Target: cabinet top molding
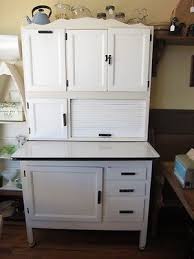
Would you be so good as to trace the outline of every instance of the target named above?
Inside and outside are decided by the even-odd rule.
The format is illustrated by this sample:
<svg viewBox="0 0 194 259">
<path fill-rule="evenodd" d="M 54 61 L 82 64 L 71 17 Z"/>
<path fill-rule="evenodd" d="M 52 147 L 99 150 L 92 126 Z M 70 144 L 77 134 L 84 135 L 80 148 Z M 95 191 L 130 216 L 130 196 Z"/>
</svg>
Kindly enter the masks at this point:
<svg viewBox="0 0 194 259">
<path fill-rule="evenodd" d="M 60 19 L 56 20 L 50 23 L 45 25 L 31 24 L 23 26 L 22 29 L 99 29 L 118 28 L 136 28 L 143 29 L 148 28 L 152 30 L 154 26 L 148 26 L 141 24 L 137 24 L 129 25 L 118 21 L 113 19 L 108 19 L 108 20 L 93 18 L 87 17 L 83 17 L 85 18 L 71 19 L 70 20 Z"/>
</svg>

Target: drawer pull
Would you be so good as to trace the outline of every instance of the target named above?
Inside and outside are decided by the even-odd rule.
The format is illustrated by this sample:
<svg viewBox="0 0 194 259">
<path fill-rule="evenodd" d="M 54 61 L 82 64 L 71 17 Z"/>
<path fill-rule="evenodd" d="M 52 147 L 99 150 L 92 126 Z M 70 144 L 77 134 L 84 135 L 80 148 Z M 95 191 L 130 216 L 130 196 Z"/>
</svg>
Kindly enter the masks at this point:
<svg viewBox="0 0 194 259">
<path fill-rule="evenodd" d="M 134 192 L 134 189 L 120 189 L 119 192 L 122 193 L 130 193 Z"/>
<path fill-rule="evenodd" d="M 111 134 L 99 134 L 99 137 L 111 137 L 113 135 Z"/>
<path fill-rule="evenodd" d="M 119 213 L 122 214 L 133 214 L 135 212 L 131 210 L 120 210 Z"/>
<path fill-rule="evenodd" d="M 48 30 L 42 30 L 40 31 L 39 29 L 38 33 L 43 34 L 52 34 L 53 32 L 54 31 Z"/>
<path fill-rule="evenodd" d="M 130 176 L 128 175 L 133 176 L 137 174 L 134 172 L 121 172 L 121 175 L 124 176 Z"/>
</svg>

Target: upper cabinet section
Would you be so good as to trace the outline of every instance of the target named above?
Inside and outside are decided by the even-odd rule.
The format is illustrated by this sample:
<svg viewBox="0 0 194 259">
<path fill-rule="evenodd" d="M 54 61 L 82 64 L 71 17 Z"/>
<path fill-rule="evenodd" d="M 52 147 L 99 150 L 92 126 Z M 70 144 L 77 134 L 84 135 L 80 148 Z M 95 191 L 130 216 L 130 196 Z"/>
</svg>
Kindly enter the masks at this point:
<svg viewBox="0 0 194 259">
<path fill-rule="evenodd" d="M 65 30 L 61 29 L 56 29 L 48 30 L 41 28 L 43 29 L 27 30 L 22 34 L 23 42 L 23 58 L 24 66 L 25 82 L 25 86 L 28 91 L 66 91 L 66 74 L 65 55 L 66 57 L 65 48 Z"/>
<path fill-rule="evenodd" d="M 98 91 L 143 92 L 147 91 L 149 84 L 152 43 L 150 39 L 152 39 L 152 27 L 141 25 L 128 25 L 112 20 L 100 20 L 92 18 L 81 18 L 83 19 L 65 20 L 60 20 L 47 25 L 29 25 L 22 29 L 23 47 L 23 52 L 25 79 L 26 91 L 50 91 L 87 92 Z"/>
<path fill-rule="evenodd" d="M 150 49 L 150 29 L 128 29 L 110 29 L 108 33 L 108 45 L 109 53 L 111 60 L 109 67 L 108 88 L 109 91 L 146 91 L 148 87 L 149 79 L 149 71 Z"/>
<path fill-rule="evenodd" d="M 107 47 L 108 43 L 107 38 L 107 30 L 67 30 L 67 76 L 69 83 L 68 90 L 73 91 L 107 91 L 107 62 L 105 62 L 105 57 L 108 51 Z"/>
</svg>

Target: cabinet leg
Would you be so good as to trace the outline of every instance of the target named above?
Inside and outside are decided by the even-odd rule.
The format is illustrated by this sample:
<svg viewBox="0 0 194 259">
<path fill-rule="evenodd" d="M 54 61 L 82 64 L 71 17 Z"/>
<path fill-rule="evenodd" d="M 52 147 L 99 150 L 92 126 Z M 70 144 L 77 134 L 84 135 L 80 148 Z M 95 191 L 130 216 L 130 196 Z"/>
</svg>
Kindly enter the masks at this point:
<svg viewBox="0 0 194 259">
<path fill-rule="evenodd" d="M 144 250 L 146 245 L 147 237 L 147 229 L 148 228 L 144 229 L 140 232 L 139 243 L 139 248 L 140 250 Z"/>
<path fill-rule="evenodd" d="M 27 236 L 29 247 L 34 247 L 36 243 L 35 243 L 34 239 L 33 230 L 31 227 L 27 226 L 27 230 L 26 228 L 27 232 Z"/>
</svg>

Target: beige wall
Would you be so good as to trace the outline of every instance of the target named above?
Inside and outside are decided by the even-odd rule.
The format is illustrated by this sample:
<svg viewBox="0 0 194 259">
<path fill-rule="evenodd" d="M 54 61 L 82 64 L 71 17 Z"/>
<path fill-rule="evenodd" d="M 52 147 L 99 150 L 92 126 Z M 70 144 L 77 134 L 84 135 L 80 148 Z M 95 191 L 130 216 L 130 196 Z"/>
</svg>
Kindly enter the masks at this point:
<svg viewBox="0 0 194 259">
<path fill-rule="evenodd" d="M 158 75 L 153 81 L 151 100 L 151 108 L 161 108 L 194 109 L 194 88 L 189 87 L 190 63 L 191 55 L 194 54 L 194 47 L 169 46 L 166 50 L 159 66 Z M 99 11 L 103 10 L 107 4 L 114 4 L 120 11 L 124 10 L 129 18 L 132 15 L 134 8 L 147 8 L 149 15 L 149 22 L 155 22 L 168 21 L 173 9 L 179 0 L 110 0 L 84 0 L 80 1 L 76 0 L 67 0 L 66 3 L 73 5 L 79 4 L 84 5 L 90 8 L 94 15 Z M 40 1 L 36 0 L 0 0 L 0 34 L 19 34 L 21 25 L 25 20 L 25 16 L 31 14 L 31 10 L 35 5 L 42 4 L 46 4 L 52 7 L 58 0 L 44 0 Z"/>
</svg>

